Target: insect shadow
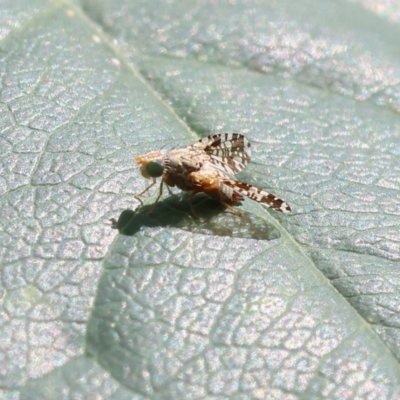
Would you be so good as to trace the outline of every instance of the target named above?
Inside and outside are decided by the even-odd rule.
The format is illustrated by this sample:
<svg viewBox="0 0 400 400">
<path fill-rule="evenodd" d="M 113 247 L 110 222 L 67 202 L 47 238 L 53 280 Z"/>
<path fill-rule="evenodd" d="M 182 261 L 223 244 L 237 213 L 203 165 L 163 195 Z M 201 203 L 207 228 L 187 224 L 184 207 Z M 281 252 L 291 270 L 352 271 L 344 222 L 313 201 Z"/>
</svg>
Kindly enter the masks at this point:
<svg viewBox="0 0 400 400">
<path fill-rule="evenodd" d="M 145 205 L 135 210 L 126 209 L 122 212 L 117 220 L 111 219 L 113 229 L 117 229 L 119 233 L 128 236 L 132 236 L 145 227 L 172 227 L 195 233 L 205 234 L 217 236 L 222 236 L 244 238 L 250 238 L 260 240 L 272 240 L 281 237 L 279 230 L 272 224 L 257 215 L 243 211 L 241 216 L 235 215 L 228 211 L 222 204 L 206 195 L 198 194 L 191 201 L 193 208 L 200 219 L 195 220 L 192 215 L 188 200 L 183 196 L 172 195 L 159 202 L 152 213 L 149 216 L 149 212 L 153 207 L 153 205 Z"/>
</svg>

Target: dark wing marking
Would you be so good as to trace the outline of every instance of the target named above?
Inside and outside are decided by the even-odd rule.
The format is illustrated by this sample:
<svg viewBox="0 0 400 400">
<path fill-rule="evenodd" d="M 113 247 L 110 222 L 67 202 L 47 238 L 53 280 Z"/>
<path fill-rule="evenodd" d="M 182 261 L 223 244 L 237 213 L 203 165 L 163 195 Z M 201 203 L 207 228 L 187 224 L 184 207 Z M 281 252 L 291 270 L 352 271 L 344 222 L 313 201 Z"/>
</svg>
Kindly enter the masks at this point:
<svg viewBox="0 0 400 400">
<path fill-rule="evenodd" d="M 221 185 L 225 185 L 231 188 L 236 192 L 258 202 L 265 204 L 269 207 L 281 212 L 286 213 L 290 212 L 291 210 L 290 206 L 286 202 L 272 194 L 269 193 L 261 189 L 246 183 L 233 180 L 229 179 L 224 179 Z"/>
<path fill-rule="evenodd" d="M 200 140 L 189 146 L 191 149 L 200 150 L 209 155 L 209 163 L 222 172 L 234 175 L 243 170 L 250 160 L 251 153 L 249 141 L 245 137 L 244 135 L 236 133 L 223 133 L 209 136 Z"/>
</svg>

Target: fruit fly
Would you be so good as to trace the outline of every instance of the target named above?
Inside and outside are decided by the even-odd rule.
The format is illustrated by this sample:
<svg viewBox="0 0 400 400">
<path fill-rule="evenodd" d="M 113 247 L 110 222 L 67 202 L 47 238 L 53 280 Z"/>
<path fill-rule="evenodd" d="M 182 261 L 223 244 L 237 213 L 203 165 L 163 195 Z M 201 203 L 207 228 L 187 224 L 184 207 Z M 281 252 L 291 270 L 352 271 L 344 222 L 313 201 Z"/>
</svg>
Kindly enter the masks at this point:
<svg viewBox="0 0 400 400">
<path fill-rule="evenodd" d="M 162 177 L 158 196 L 150 212 L 151 213 L 161 196 L 164 183 L 171 187 L 175 186 L 184 191 L 190 191 L 189 204 L 194 217 L 198 218 L 193 209 L 191 199 L 196 193 L 204 193 L 219 201 L 235 214 L 242 214 L 231 206 L 242 200 L 245 196 L 280 212 L 286 213 L 291 211 L 290 206 L 284 201 L 276 196 L 250 184 L 232 179 L 231 177 L 243 170 L 250 160 L 251 153 L 250 144 L 244 135 L 236 133 L 224 133 L 213 135 L 203 138 L 187 147 L 176 149 L 170 151 L 158 150 L 136 157 L 136 161 L 140 166 L 141 174 L 147 179 L 152 178 L 153 182 L 144 190 L 135 196 L 143 204 L 139 197 L 156 184 L 156 179 Z"/>
</svg>

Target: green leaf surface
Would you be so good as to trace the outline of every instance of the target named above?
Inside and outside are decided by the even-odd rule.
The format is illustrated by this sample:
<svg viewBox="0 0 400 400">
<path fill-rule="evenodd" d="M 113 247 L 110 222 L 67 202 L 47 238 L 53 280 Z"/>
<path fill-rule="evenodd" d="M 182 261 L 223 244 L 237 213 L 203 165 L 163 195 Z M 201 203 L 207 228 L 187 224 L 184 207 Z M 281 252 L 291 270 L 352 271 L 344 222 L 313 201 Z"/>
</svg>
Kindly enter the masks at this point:
<svg viewBox="0 0 400 400">
<path fill-rule="evenodd" d="M 137 0 L 21 1 L 0 0 L 0 258 L 0 361 L 0 398 L 11 399 L 316 399 L 400 399 L 400 297 L 399 293 L 400 229 L 400 66 L 398 2 L 292 0 L 208 1 L 141 1 Z M 240 208 L 244 217 L 230 214 L 216 204 L 200 198 L 195 205 L 202 220 L 191 219 L 186 200 L 173 188 L 149 218 L 145 208 L 132 212 L 141 204 L 132 196 L 146 187 L 133 157 L 155 149 L 183 147 L 210 133 L 244 132 L 252 144 L 253 160 L 239 178 L 283 197 L 292 207 L 292 214 L 279 214 L 247 199 Z M 119 226 L 129 237 L 111 228 L 110 217 L 116 220 L 125 209 Z"/>
</svg>

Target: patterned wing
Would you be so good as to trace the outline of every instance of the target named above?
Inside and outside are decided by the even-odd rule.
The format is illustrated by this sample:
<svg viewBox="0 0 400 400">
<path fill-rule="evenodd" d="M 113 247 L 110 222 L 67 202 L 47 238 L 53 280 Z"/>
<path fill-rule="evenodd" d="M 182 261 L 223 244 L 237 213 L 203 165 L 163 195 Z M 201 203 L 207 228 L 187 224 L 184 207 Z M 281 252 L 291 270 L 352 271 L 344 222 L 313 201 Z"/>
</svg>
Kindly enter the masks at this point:
<svg viewBox="0 0 400 400">
<path fill-rule="evenodd" d="M 245 137 L 244 135 L 236 133 L 223 133 L 209 136 L 198 141 L 191 145 L 189 149 L 204 151 L 209 157 L 209 163 L 222 172 L 234 175 L 243 170 L 250 160 L 251 153 L 249 141 Z"/>
<path fill-rule="evenodd" d="M 233 180 L 229 179 L 223 179 L 222 185 L 228 186 L 230 188 L 235 192 L 238 193 L 258 202 L 265 204 L 269 207 L 281 212 L 286 213 L 290 212 L 291 210 L 290 206 L 286 202 L 272 194 L 269 193 L 261 189 L 246 183 Z"/>
</svg>

